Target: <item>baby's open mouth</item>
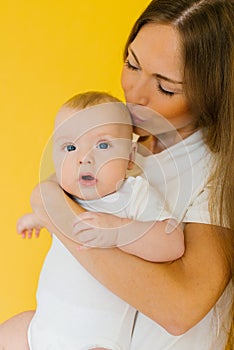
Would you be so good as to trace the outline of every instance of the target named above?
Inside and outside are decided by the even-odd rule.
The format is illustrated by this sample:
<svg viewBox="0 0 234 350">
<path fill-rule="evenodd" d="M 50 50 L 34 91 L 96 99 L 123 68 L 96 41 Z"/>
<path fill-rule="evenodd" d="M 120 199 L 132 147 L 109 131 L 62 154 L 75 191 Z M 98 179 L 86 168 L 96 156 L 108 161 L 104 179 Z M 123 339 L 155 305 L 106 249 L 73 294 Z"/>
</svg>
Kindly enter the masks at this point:
<svg viewBox="0 0 234 350">
<path fill-rule="evenodd" d="M 95 180 L 95 178 L 93 176 L 89 175 L 82 175 L 81 178 L 83 180 Z"/>
<path fill-rule="evenodd" d="M 84 174 L 80 174 L 79 179 L 79 181 L 80 185 L 85 186 L 95 186 L 97 182 L 97 180 L 93 174 L 89 173 L 82 173 Z"/>
</svg>

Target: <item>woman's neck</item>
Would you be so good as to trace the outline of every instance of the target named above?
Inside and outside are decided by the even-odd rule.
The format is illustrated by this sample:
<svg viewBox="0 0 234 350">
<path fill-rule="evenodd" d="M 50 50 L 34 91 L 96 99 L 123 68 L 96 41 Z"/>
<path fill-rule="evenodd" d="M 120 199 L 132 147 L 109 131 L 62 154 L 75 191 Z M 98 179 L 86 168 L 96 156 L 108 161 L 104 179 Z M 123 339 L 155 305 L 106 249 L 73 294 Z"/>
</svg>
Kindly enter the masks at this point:
<svg viewBox="0 0 234 350">
<path fill-rule="evenodd" d="M 196 129 L 188 130 L 179 129 L 181 130 L 173 130 L 173 131 L 162 134 L 158 134 L 157 136 L 152 135 L 144 136 L 140 136 L 138 140 L 138 144 L 140 145 L 139 150 L 139 154 L 140 152 L 143 156 L 147 156 L 147 155 L 159 153 L 164 150 L 178 143 L 184 139 L 188 137 L 196 131 L 198 130 Z"/>
</svg>

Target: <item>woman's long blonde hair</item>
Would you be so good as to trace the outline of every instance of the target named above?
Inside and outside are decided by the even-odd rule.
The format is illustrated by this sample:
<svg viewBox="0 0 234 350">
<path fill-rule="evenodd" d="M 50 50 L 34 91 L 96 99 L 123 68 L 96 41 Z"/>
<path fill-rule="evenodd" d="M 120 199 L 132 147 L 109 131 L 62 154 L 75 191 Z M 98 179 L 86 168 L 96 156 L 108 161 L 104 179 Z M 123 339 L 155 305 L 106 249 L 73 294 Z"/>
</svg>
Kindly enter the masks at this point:
<svg viewBox="0 0 234 350">
<path fill-rule="evenodd" d="M 212 185 L 209 203 L 211 215 L 215 223 L 230 228 L 226 241 L 219 236 L 221 245 L 231 271 L 232 281 L 234 280 L 234 95 L 233 91 L 234 81 L 234 27 L 233 23 L 234 15 L 234 0 L 153 0 L 138 19 L 133 27 L 126 44 L 123 59 L 127 58 L 129 45 L 135 38 L 142 27 L 149 23 L 165 24 L 173 26 L 179 34 L 184 62 L 184 80 L 185 92 L 191 107 L 195 111 L 197 126 L 203 129 L 206 143 L 214 155 L 214 165 L 210 180 Z M 234 307 L 232 317 L 232 324 L 228 341 L 225 350 L 234 350 Z"/>
</svg>

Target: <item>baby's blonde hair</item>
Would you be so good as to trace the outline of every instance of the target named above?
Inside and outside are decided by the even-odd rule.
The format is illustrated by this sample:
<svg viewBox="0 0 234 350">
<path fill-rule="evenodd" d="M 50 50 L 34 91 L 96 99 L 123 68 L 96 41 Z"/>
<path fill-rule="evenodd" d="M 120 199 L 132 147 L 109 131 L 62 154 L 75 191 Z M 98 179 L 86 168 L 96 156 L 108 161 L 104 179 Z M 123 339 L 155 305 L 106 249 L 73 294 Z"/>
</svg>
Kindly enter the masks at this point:
<svg viewBox="0 0 234 350">
<path fill-rule="evenodd" d="M 94 106 L 102 103 L 115 102 L 122 102 L 122 101 L 106 92 L 93 91 L 90 91 L 86 92 L 77 94 L 71 98 L 62 106 L 67 107 L 77 110 L 84 109 L 88 107 Z"/>
<path fill-rule="evenodd" d="M 123 102 L 119 99 L 113 96 L 106 92 L 98 91 L 88 91 L 86 92 L 80 93 L 75 95 L 65 102 L 61 108 L 62 110 L 65 106 L 65 108 L 69 108 L 75 110 L 73 111 L 78 111 L 91 107 L 104 103 L 119 103 L 123 104 Z M 133 131 L 131 122 L 126 124 L 121 125 L 127 130 L 128 128 L 128 137 L 132 139 L 132 131 Z"/>
</svg>

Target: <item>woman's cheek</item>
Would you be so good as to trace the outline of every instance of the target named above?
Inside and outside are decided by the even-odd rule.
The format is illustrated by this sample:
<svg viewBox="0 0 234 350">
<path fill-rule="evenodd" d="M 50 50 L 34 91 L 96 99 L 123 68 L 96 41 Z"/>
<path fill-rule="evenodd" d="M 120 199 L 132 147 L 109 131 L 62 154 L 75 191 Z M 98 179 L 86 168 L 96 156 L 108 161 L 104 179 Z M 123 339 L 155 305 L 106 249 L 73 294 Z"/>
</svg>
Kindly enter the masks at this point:
<svg viewBox="0 0 234 350">
<path fill-rule="evenodd" d="M 130 91 L 132 86 L 134 86 L 134 80 L 130 72 L 124 67 L 123 66 L 121 77 L 121 82 L 122 88 L 124 92 L 126 100 L 128 100 L 127 96 Z"/>
</svg>

